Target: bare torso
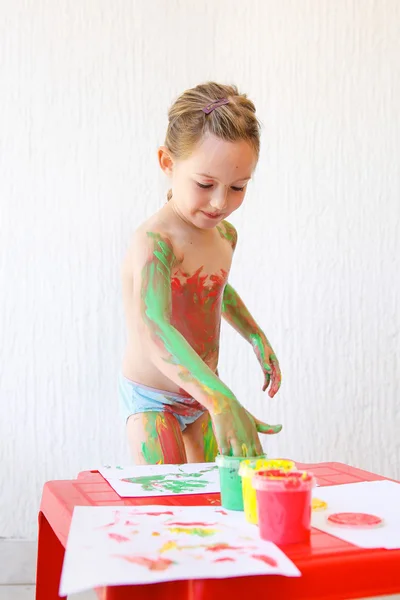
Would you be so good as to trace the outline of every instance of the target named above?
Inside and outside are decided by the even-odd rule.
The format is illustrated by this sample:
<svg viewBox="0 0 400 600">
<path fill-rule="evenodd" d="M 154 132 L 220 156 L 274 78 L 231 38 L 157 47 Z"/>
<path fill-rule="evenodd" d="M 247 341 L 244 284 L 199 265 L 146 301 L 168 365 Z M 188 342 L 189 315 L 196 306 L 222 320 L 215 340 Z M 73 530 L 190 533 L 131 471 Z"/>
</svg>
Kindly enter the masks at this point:
<svg viewBox="0 0 400 600">
<path fill-rule="evenodd" d="M 191 346 L 210 368 L 215 372 L 218 365 L 220 330 L 223 293 L 229 274 L 233 253 L 232 246 L 226 237 L 226 227 L 224 223 L 210 230 L 196 230 L 181 223 L 167 205 L 140 227 L 143 232 L 159 231 L 169 238 L 173 246 L 176 262 L 171 274 L 172 324 L 185 338 Z M 140 307 L 141 299 L 140 290 L 141 282 L 134 280 L 135 247 L 133 243 L 125 258 L 122 271 L 124 308 L 127 323 L 128 339 L 122 369 L 124 375 L 135 382 L 162 390 L 173 392 L 186 393 L 160 372 L 152 362 L 144 346 L 142 331 L 143 323 Z"/>
</svg>

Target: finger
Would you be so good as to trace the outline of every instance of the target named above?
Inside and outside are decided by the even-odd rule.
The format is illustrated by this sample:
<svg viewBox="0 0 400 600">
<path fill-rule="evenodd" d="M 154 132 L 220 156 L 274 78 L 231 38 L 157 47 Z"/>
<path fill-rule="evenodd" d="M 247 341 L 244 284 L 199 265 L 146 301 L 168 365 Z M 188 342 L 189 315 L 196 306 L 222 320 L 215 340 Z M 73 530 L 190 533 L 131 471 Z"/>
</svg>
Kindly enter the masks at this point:
<svg viewBox="0 0 400 600">
<path fill-rule="evenodd" d="M 269 391 L 269 394 L 271 398 L 277 393 L 280 387 L 281 383 L 281 378 L 282 380 L 281 373 L 279 363 L 275 355 L 271 355 L 272 373 L 272 384 Z"/>
<path fill-rule="evenodd" d="M 282 425 L 280 424 L 275 425 L 271 425 L 260 420 L 251 415 L 255 423 L 257 431 L 260 433 L 267 434 L 274 434 L 279 433 L 282 429 Z"/>
<path fill-rule="evenodd" d="M 220 445 L 218 442 L 218 449 L 220 454 L 224 456 L 231 456 L 232 454 L 232 449 L 230 445 L 227 445 L 226 441 L 223 445 Z"/>
<path fill-rule="evenodd" d="M 245 444 L 241 444 L 236 440 L 231 440 L 232 453 L 234 453 L 231 455 L 238 457 L 247 456 L 247 447 Z M 245 451 L 246 453 L 243 452 Z"/>
<path fill-rule="evenodd" d="M 271 379 L 269 373 L 265 373 L 265 377 L 264 384 L 262 390 L 262 391 L 266 391 L 270 383 Z"/>
<path fill-rule="evenodd" d="M 255 451 L 255 456 L 260 456 L 260 455 L 264 454 L 264 452 L 260 441 L 258 435 L 257 436 L 255 441 L 255 445 L 254 449 Z"/>
<path fill-rule="evenodd" d="M 257 431 L 260 433 L 264 434 L 271 435 L 279 433 L 282 429 L 282 424 L 272 425 L 264 423 L 259 423 L 261 424 L 256 424 Z"/>
</svg>

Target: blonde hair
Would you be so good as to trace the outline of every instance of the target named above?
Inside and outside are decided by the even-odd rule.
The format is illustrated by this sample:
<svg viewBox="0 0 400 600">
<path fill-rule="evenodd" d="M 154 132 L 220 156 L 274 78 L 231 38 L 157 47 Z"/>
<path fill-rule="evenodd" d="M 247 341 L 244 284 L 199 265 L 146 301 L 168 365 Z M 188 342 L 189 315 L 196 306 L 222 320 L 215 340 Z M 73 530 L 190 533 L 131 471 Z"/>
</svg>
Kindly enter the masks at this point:
<svg viewBox="0 0 400 600">
<path fill-rule="evenodd" d="M 208 82 L 187 90 L 177 98 L 168 111 L 168 126 L 165 141 L 165 145 L 173 157 L 183 160 L 189 156 L 198 142 L 205 134 L 209 133 L 221 139 L 233 142 L 243 140 L 248 142 L 253 148 L 258 159 L 260 146 L 260 124 L 256 116 L 255 104 L 244 94 L 240 94 L 236 86 L 232 85 L 223 85 L 212 82 Z M 217 107 L 207 114 L 202 110 L 209 104 L 222 99 L 228 99 L 228 103 Z M 172 189 L 166 194 L 169 201 L 172 196 Z"/>
</svg>

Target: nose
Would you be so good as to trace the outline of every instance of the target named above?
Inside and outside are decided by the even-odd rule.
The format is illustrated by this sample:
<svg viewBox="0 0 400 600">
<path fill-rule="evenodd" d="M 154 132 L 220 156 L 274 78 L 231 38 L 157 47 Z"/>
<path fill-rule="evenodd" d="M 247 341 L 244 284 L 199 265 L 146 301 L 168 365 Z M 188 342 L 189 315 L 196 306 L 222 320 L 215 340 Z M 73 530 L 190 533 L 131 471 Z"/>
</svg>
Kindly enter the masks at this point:
<svg viewBox="0 0 400 600">
<path fill-rule="evenodd" d="M 226 207 L 227 201 L 227 190 L 224 188 L 218 191 L 215 191 L 210 202 L 210 206 L 216 210 L 220 211 L 224 209 Z"/>
</svg>

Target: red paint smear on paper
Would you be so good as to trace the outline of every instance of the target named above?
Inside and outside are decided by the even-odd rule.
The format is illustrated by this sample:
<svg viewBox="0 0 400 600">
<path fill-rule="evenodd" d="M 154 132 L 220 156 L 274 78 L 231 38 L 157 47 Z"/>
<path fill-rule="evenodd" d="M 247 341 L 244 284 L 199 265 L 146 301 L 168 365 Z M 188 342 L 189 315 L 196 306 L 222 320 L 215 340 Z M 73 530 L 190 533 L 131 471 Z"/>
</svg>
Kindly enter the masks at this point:
<svg viewBox="0 0 400 600">
<path fill-rule="evenodd" d="M 166 511 L 162 512 L 141 512 L 137 513 L 136 511 L 135 515 L 142 515 L 153 516 L 168 515 L 172 515 L 173 517 L 174 513 L 171 511 Z"/>
<path fill-rule="evenodd" d="M 213 561 L 214 563 L 227 562 L 236 562 L 234 558 L 228 557 L 221 557 L 223 558 L 219 558 Z"/>
<path fill-rule="evenodd" d="M 176 564 L 171 560 L 166 558 L 162 558 L 152 559 L 146 557 L 140 556 L 131 556 L 115 555 L 115 557 L 123 559 L 131 563 L 136 564 L 143 566 L 147 568 L 151 571 L 163 571 L 169 568 L 172 564 Z"/>
<path fill-rule="evenodd" d="M 217 510 L 214 512 L 219 513 L 223 515 L 227 516 L 228 514 L 226 511 L 222 510 Z"/>
<path fill-rule="evenodd" d="M 272 567 L 277 567 L 278 564 L 276 560 L 268 556 L 264 555 L 252 555 L 252 558 L 259 560 Z"/>
<path fill-rule="evenodd" d="M 115 511 L 114 516 L 114 521 L 103 526 L 100 526 L 99 529 L 106 529 L 112 527 L 120 522 L 120 513 L 119 511 Z"/>
<path fill-rule="evenodd" d="M 129 520 L 126 520 L 125 522 L 125 526 L 138 526 L 139 524 Z"/>
<path fill-rule="evenodd" d="M 373 527 L 381 524 L 383 520 L 382 518 L 374 515 L 363 513 L 349 512 L 347 513 L 341 513 L 331 514 L 327 519 L 330 524 L 343 525 L 350 527 L 358 528 L 367 527 Z"/>
<path fill-rule="evenodd" d="M 108 537 L 120 543 L 123 542 L 127 542 L 131 540 L 127 537 L 116 533 L 108 533 Z"/>
<path fill-rule="evenodd" d="M 211 545 L 206 548 L 206 551 L 217 552 L 227 550 L 246 550 L 250 547 L 240 547 L 232 546 L 226 543 L 218 543 L 220 544 L 215 544 Z"/>
<path fill-rule="evenodd" d="M 195 526 L 193 527 L 200 526 L 211 527 L 217 525 L 216 523 L 195 522 L 194 522 L 168 522 L 168 526 Z"/>
</svg>

